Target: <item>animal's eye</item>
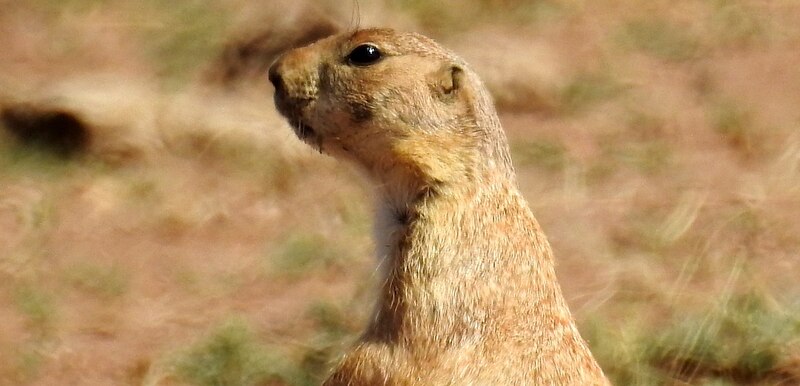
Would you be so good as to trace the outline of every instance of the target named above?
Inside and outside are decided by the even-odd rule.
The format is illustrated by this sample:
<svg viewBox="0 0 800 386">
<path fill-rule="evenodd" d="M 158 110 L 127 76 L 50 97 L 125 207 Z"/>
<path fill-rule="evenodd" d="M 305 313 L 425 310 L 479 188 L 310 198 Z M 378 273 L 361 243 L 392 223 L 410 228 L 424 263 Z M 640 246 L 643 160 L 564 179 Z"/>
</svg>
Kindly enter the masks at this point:
<svg viewBox="0 0 800 386">
<path fill-rule="evenodd" d="M 378 48 L 371 44 L 362 44 L 353 49 L 347 57 L 348 62 L 354 65 L 361 66 L 367 66 L 375 63 L 382 58 L 382 54 Z"/>
</svg>

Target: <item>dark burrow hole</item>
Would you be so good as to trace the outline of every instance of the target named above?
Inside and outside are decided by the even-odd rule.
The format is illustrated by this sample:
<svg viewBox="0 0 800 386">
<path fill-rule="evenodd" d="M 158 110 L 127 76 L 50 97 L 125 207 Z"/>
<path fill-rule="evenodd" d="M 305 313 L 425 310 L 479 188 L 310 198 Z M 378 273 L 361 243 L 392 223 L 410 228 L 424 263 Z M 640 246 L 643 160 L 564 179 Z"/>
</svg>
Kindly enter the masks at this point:
<svg viewBox="0 0 800 386">
<path fill-rule="evenodd" d="M 4 107 L 0 111 L 0 121 L 5 129 L 20 141 L 23 145 L 54 153 L 59 156 L 67 158 L 75 156 L 84 152 L 88 149 L 91 139 L 90 131 L 80 118 L 73 113 L 59 109 L 43 108 L 28 104 L 22 104 Z"/>
</svg>

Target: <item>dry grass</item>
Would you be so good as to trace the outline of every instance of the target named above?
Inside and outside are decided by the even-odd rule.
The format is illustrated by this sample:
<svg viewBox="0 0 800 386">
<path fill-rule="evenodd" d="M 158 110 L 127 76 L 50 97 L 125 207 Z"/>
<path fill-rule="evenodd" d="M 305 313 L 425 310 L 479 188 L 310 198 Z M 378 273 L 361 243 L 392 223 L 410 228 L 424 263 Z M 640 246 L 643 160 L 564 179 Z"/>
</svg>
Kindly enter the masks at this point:
<svg viewBox="0 0 800 386">
<path fill-rule="evenodd" d="M 76 153 L 53 153 L 52 148 L 0 129 L 0 359 L 0 384 L 72 384 L 234 384 L 315 385 L 368 316 L 375 268 L 371 257 L 369 191 L 357 174 L 300 144 L 273 110 L 268 82 L 253 77 L 228 90 L 206 82 L 226 47 L 276 15 L 277 8 L 244 0 L 199 1 L 185 6 L 155 0 L 137 3 L 80 1 L 0 2 L 0 109 L 25 107 L 70 115 L 92 139 Z M 472 62 L 496 97 L 510 139 L 522 187 L 556 250 L 559 277 L 582 330 L 610 378 L 620 385 L 787 385 L 800 383 L 800 263 L 800 114 L 800 78 L 794 65 L 800 58 L 800 7 L 791 2 L 709 1 L 476 1 L 436 3 L 388 0 L 361 4 L 360 21 L 335 2 L 284 3 L 292 18 L 315 9 L 345 27 L 379 24 L 423 31 L 444 41 Z M 275 38 L 297 32 L 285 24 L 268 23 Z"/>
</svg>

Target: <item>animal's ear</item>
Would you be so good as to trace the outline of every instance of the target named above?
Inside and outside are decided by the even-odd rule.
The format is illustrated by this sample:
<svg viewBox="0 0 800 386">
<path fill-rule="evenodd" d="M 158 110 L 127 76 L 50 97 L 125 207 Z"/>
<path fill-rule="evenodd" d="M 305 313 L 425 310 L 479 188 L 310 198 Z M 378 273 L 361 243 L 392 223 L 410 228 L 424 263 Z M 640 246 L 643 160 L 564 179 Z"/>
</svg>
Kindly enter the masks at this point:
<svg viewBox="0 0 800 386">
<path fill-rule="evenodd" d="M 469 97 L 467 76 L 464 69 L 458 64 L 449 63 L 436 70 L 432 76 L 432 80 L 431 84 L 434 94 L 441 99 L 447 101 L 458 99 L 468 99 Z"/>
</svg>

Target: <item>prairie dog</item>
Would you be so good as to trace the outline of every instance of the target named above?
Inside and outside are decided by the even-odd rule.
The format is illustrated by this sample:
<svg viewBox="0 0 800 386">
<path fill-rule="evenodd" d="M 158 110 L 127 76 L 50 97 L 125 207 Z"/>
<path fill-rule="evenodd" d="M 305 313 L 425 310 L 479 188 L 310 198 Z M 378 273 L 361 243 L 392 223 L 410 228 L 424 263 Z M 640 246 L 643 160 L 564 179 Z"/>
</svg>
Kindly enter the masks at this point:
<svg viewBox="0 0 800 386">
<path fill-rule="evenodd" d="M 507 141 L 489 95 L 478 76 L 459 57 L 424 36 L 385 29 L 368 29 L 336 35 L 286 53 L 271 66 L 268 77 L 275 87 L 275 105 L 288 120 L 299 138 L 322 152 L 355 164 L 374 182 L 379 199 L 379 229 L 376 243 L 386 266 L 374 317 L 360 338 L 333 371 L 325 385 L 603 385 L 609 384 L 577 329 L 557 282 L 550 246 L 518 189 Z"/>
</svg>

